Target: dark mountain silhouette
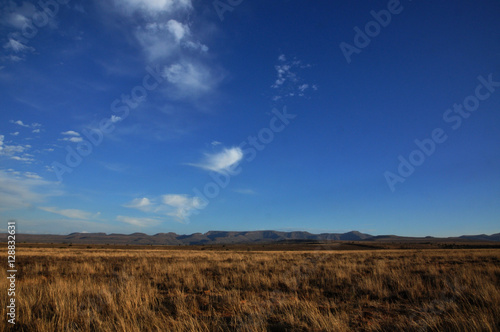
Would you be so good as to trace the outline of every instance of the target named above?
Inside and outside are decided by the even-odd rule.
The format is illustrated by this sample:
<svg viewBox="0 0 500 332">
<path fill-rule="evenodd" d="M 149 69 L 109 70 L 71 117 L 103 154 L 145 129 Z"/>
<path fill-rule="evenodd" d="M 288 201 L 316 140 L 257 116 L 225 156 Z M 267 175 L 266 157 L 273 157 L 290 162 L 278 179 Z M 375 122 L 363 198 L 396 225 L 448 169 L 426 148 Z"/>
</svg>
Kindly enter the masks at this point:
<svg viewBox="0 0 500 332">
<path fill-rule="evenodd" d="M 328 233 L 314 234 L 303 231 L 284 232 L 269 230 L 261 231 L 210 231 L 206 233 L 195 233 L 188 235 L 180 235 L 171 232 L 148 235 L 143 233 L 123 234 L 89 233 L 73 233 L 66 235 L 17 234 L 17 241 L 33 243 L 64 243 L 87 244 L 113 244 L 150 245 L 193 245 L 216 244 L 251 244 L 285 242 L 322 241 L 360 241 L 395 242 L 418 241 L 430 241 L 434 242 L 447 241 L 465 242 L 470 241 L 500 241 L 500 233 L 489 235 L 466 235 L 458 237 L 439 238 L 431 237 L 405 237 L 393 235 L 381 235 L 375 236 L 355 231 L 344 233 Z"/>
<path fill-rule="evenodd" d="M 478 241 L 500 241 L 500 233 L 496 233 L 498 234 L 487 235 L 483 234 L 479 235 L 466 235 L 459 237 L 462 239 Z"/>
</svg>

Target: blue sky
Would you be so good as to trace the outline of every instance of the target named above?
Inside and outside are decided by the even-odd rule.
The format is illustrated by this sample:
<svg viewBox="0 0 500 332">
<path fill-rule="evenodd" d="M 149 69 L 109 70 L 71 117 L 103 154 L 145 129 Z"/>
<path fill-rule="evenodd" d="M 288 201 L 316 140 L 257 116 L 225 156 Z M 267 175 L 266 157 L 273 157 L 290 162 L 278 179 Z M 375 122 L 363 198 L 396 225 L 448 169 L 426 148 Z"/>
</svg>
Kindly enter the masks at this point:
<svg viewBox="0 0 500 332">
<path fill-rule="evenodd" d="M 65 234 L 73 232 L 141 233 L 176 232 L 181 234 L 214 230 L 305 230 L 315 233 L 357 230 L 373 234 L 425 235 L 444 236 L 500 232 L 500 26 L 498 1 L 439 2 L 402 0 L 353 2 L 349 1 L 271 1 L 123 0 L 87 1 L 63 0 L 39 2 L 3 1 L 1 5 L 0 106 L 0 215 L 3 223 L 16 218 L 19 232 Z"/>
</svg>

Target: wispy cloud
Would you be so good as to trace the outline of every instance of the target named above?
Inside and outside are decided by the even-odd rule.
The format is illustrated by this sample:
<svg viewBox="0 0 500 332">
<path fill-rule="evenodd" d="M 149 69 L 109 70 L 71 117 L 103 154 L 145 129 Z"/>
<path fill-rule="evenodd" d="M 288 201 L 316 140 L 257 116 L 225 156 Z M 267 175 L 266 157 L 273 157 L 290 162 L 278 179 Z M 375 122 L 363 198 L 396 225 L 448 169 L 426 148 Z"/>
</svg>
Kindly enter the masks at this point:
<svg viewBox="0 0 500 332">
<path fill-rule="evenodd" d="M 62 135 L 73 136 L 79 136 L 81 135 L 77 132 L 70 130 L 69 131 L 63 132 L 61 132 Z"/>
<path fill-rule="evenodd" d="M 137 198 L 128 203 L 124 205 L 124 207 L 137 209 L 142 211 L 145 212 L 151 212 L 155 210 L 155 206 L 151 201 L 149 198 L 144 197 L 142 198 Z"/>
<path fill-rule="evenodd" d="M 110 171 L 117 172 L 122 172 L 126 171 L 129 167 L 129 166 L 124 164 L 118 163 L 100 162 L 101 165 L 105 168 Z"/>
<path fill-rule="evenodd" d="M 22 161 L 28 163 L 34 162 L 33 156 L 25 152 L 30 149 L 31 149 L 31 145 L 18 145 L 10 143 L 5 142 L 5 136 L 0 134 L 0 157 L 5 157 L 9 158 L 13 160 Z"/>
<path fill-rule="evenodd" d="M 24 127 L 29 127 L 29 125 L 23 123 L 23 121 L 19 120 L 13 121 L 15 120 L 11 120 L 10 122 L 18 125 Z"/>
<path fill-rule="evenodd" d="M 177 55 L 183 50 L 206 52 L 208 51 L 208 47 L 195 39 L 194 38 L 188 25 L 174 19 L 170 19 L 166 22 L 158 22 L 154 21 L 139 27 L 135 30 L 135 35 L 149 61 L 153 62 L 162 59 Z"/>
<path fill-rule="evenodd" d="M 126 216 L 116 216 L 116 220 L 122 222 L 135 226 L 144 227 L 148 227 L 155 226 L 161 223 L 161 220 L 156 219 L 152 218 L 131 217 Z"/>
<path fill-rule="evenodd" d="M 160 24 L 153 22 L 143 26 L 138 27 L 135 32 L 135 36 L 142 47 L 142 49 L 148 60 L 148 61 L 153 62 L 163 59 L 172 55 L 180 49 L 175 35 L 171 33 L 166 24 Z"/>
<path fill-rule="evenodd" d="M 36 8 L 33 4 L 26 2 L 17 3 L 13 1 L 4 1 L 0 6 L 0 24 L 6 29 L 12 32 L 4 34 L 9 36 L 3 44 L 4 55 L 0 57 L 0 60 L 18 62 L 24 60 L 27 53 L 35 51 L 33 47 L 27 45 L 27 40 L 21 36 L 21 30 L 30 23 L 31 19 L 36 12 Z"/>
<path fill-rule="evenodd" d="M 22 4 L 18 6 L 15 2 L 10 1 L 5 3 L 1 8 L 2 10 L 2 23 L 8 27 L 18 30 L 22 29 L 25 25 L 29 23 L 30 19 L 29 19 L 36 11 L 36 7 L 32 3 L 26 2 L 22 2 Z"/>
<path fill-rule="evenodd" d="M 110 120 L 112 123 L 116 123 L 122 121 L 122 118 L 118 116 L 114 115 L 112 115 L 110 119 Z"/>
<path fill-rule="evenodd" d="M 143 227 L 148 227 L 155 226 L 161 223 L 161 220 L 151 218 L 133 217 L 118 215 L 115 220 L 125 223 L 136 226 Z"/>
<path fill-rule="evenodd" d="M 65 137 L 67 138 L 58 139 L 61 141 L 67 141 L 71 142 L 76 143 L 82 142 L 84 140 L 80 137 Z"/>
<path fill-rule="evenodd" d="M 44 218 L 43 214 L 39 214 L 34 218 L 25 219 L 21 217 L 16 218 L 19 223 L 23 225 L 23 232 L 37 234 L 62 234 L 66 235 L 73 232 L 82 232 L 80 233 L 91 232 L 120 233 L 132 231 L 134 230 L 131 226 L 129 227 L 122 225 L 117 225 L 113 223 L 105 223 L 101 221 L 93 221 L 61 217 L 55 215 Z"/>
<path fill-rule="evenodd" d="M 33 172 L 24 172 L 24 176 L 28 178 L 35 179 L 42 179 L 39 175 Z"/>
<path fill-rule="evenodd" d="M 23 156 L 12 156 L 10 159 L 18 161 L 21 161 L 27 163 L 32 163 L 34 160 L 35 159 L 29 156 L 25 155 Z"/>
<path fill-rule="evenodd" d="M 182 194 L 166 194 L 156 198 L 149 198 L 143 197 L 134 199 L 130 202 L 124 205 L 124 207 L 136 209 L 148 213 L 155 214 L 157 218 L 160 216 L 168 216 L 173 217 L 175 221 L 183 223 L 187 222 L 195 210 L 202 208 L 203 203 L 199 197 L 192 197 Z"/>
<path fill-rule="evenodd" d="M 176 100 L 186 100 L 193 102 L 203 96 L 209 96 L 222 80 L 224 71 L 219 68 L 215 71 L 213 65 L 208 65 L 208 55 L 209 47 L 197 37 L 198 33 L 191 28 L 191 23 L 187 17 L 194 12 L 191 0 L 131 0 L 121 1 L 115 0 L 114 14 L 122 15 L 128 18 L 133 17 L 134 24 L 128 26 L 128 31 L 149 64 L 166 64 L 160 67 L 162 74 L 169 84 L 165 90 L 169 98 Z"/>
<path fill-rule="evenodd" d="M 254 190 L 250 189 L 234 189 L 233 191 L 240 194 L 249 195 L 256 195 L 256 192 Z"/>
<path fill-rule="evenodd" d="M 3 45 L 3 48 L 9 50 L 9 49 L 15 52 L 15 53 L 19 53 L 30 52 L 34 51 L 34 48 L 32 47 L 27 46 L 18 41 L 11 38 Z"/>
<path fill-rule="evenodd" d="M 230 148 L 224 148 L 221 152 L 212 154 L 205 153 L 204 158 L 200 163 L 188 163 L 187 165 L 198 167 L 203 169 L 220 173 L 227 171 L 231 167 L 237 166 L 244 156 L 241 148 L 237 147 Z"/>
<path fill-rule="evenodd" d="M 126 13 L 130 15 L 136 12 L 140 12 L 144 14 L 153 15 L 153 16 L 163 12 L 170 13 L 178 11 L 192 8 L 191 0 L 125 0 L 123 1 L 119 0 L 115 0 L 116 6 L 121 9 Z"/>
<path fill-rule="evenodd" d="M 202 207 L 203 205 L 202 201 L 197 197 L 190 197 L 185 195 L 168 194 L 170 195 L 162 195 L 162 203 L 173 208 L 173 211 L 167 213 L 167 215 L 175 217 L 178 221 L 185 221 L 189 218 L 193 211 Z"/>
<path fill-rule="evenodd" d="M 36 123 L 36 122 L 29 124 L 24 123 L 22 120 L 18 120 L 14 121 L 15 120 L 10 120 L 10 124 L 11 123 L 18 125 L 22 127 L 36 129 L 34 128 L 38 128 L 42 126 L 40 123 Z"/>
<path fill-rule="evenodd" d="M 70 137 L 65 137 L 58 139 L 61 141 L 67 141 L 71 142 L 76 143 L 83 141 L 83 139 L 78 132 L 77 132 L 71 130 L 64 132 L 61 132 L 61 134 L 65 136 L 69 136 Z"/>
<path fill-rule="evenodd" d="M 180 99 L 188 97 L 198 97 L 206 94 L 216 88 L 222 79 L 222 77 L 215 73 L 208 67 L 202 64 L 183 60 L 165 68 L 163 74 L 166 79 L 172 86 L 172 88 L 168 89 L 170 97 L 176 99 Z"/>
<path fill-rule="evenodd" d="M 278 57 L 278 63 L 275 67 L 276 73 L 276 78 L 271 87 L 279 92 L 272 99 L 275 101 L 288 97 L 304 97 L 306 90 L 317 90 L 318 88 L 316 84 L 303 83 L 299 73 L 300 70 L 311 67 L 309 64 L 305 64 L 301 61 L 296 59 L 290 60 L 283 54 Z"/>
<path fill-rule="evenodd" d="M 53 213 L 64 216 L 65 217 L 75 219 L 80 219 L 87 220 L 95 218 L 99 213 L 96 214 L 89 212 L 77 209 L 58 209 L 54 207 L 40 207 L 38 208 L 44 211 Z"/>
<path fill-rule="evenodd" d="M 28 172 L 22 173 L 10 169 L 8 170 L 0 170 L 0 210 L 9 210 L 30 207 L 45 200 L 51 196 L 56 196 L 62 194 L 62 193 L 57 187 L 56 183 L 44 180 L 37 174 Z"/>
</svg>

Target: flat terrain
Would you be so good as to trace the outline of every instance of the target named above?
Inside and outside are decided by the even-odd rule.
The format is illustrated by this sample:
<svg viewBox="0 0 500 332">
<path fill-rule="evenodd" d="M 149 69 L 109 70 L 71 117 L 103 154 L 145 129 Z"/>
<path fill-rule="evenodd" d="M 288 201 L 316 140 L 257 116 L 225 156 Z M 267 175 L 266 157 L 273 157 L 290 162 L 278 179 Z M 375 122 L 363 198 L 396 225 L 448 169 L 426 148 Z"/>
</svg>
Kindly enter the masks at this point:
<svg viewBox="0 0 500 332">
<path fill-rule="evenodd" d="M 258 251 L 258 247 L 212 247 L 171 250 L 167 247 L 60 246 L 42 247 L 30 244 L 18 246 L 16 261 L 18 271 L 16 297 L 18 308 L 18 321 L 13 331 L 327 331 L 500 331 L 500 249 L 395 249 L 335 250 L 330 246 L 310 246 L 308 250 L 282 251 L 278 250 Z M 0 322 L 1 331 L 5 329 L 7 297 L 4 292 L 0 303 L 3 318 Z M 8 289 L 5 269 L 0 272 L 1 288 Z M 1 257 L 6 263 L 6 252 Z"/>
</svg>

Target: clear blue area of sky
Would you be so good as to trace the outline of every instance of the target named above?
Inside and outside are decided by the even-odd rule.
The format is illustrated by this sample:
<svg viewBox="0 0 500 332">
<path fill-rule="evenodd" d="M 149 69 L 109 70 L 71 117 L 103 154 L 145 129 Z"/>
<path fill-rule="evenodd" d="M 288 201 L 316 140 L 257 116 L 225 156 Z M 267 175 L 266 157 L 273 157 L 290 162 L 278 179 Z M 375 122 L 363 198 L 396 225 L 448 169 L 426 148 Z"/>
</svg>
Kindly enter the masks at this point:
<svg viewBox="0 0 500 332">
<path fill-rule="evenodd" d="M 212 230 L 306 230 L 312 233 L 358 231 L 375 234 L 451 236 L 500 232 L 500 82 L 500 46 L 500 3 L 496 1 L 303 1 L 294 0 L 225 2 L 179 0 L 69 1 L 65 5 L 50 1 L 45 13 L 37 2 L 5 1 L 0 6 L 0 47 L 0 214 L 4 230 L 8 219 L 17 219 L 19 232 L 64 234 L 72 232 L 141 233 L 177 232 L 182 234 Z M 438 127 L 447 139 L 426 153 L 420 151 L 414 140 L 427 142 Z M 95 137 L 99 144 L 91 144 L 84 131 L 96 133 L 103 118 L 113 129 Z M 68 150 L 86 155 L 73 167 L 67 163 Z M 121 97 L 147 90 L 147 98 L 126 102 Z M 462 105 L 466 99 L 478 110 L 454 112 L 454 104 Z M 387 21 L 376 25 L 372 10 Z M 253 148 L 252 138 L 261 133 L 261 141 Z M 279 124 L 280 131 L 270 132 L 270 123 Z M 356 27 L 365 33 L 368 22 L 368 35 L 357 36 Z M 401 165 L 402 158 L 410 164 L 411 172 Z M 155 88 L 143 90 L 144 80 Z M 291 118 L 282 121 L 284 111 Z M 230 183 L 217 184 L 214 178 Z M 239 173 L 228 176 L 231 168 Z"/>
</svg>

